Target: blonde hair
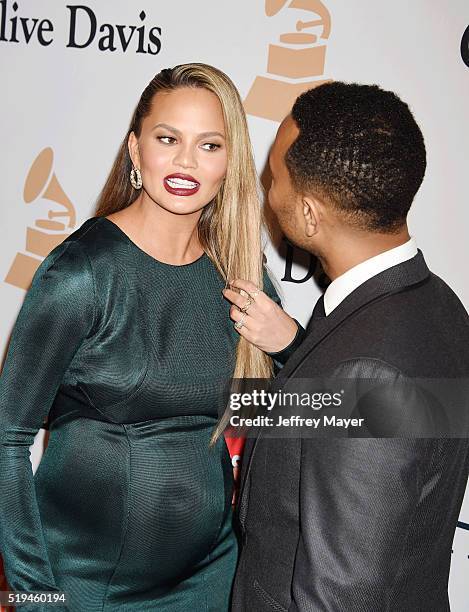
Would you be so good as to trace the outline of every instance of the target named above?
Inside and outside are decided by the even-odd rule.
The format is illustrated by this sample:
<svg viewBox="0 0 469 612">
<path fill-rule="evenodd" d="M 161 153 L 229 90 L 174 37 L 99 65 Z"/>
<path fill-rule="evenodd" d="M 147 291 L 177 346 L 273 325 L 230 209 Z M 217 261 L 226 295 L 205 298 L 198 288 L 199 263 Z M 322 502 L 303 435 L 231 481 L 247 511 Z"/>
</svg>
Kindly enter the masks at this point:
<svg viewBox="0 0 469 612">
<path fill-rule="evenodd" d="M 263 270 L 261 237 L 262 219 L 259 181 L 254 162 L 246 118 L 241 99 L 235 86 L 226 74 L 212 66 L 201 63 L 188 63 L 161 70 L 150 82 L 143 92 L 134 113 L 127 133 L 120 146 L 118 154 L 97 203 L 96 216 L 104 216 L 127 207 L 138 197 L 138 192 L 132 188 L 128 178 L 133 165 L 128 150 L 128 137 L 132 131 L 139 137 L 143 120 L 151 111 L 151 106 L 156 93 L 186 87 L 202 87 L 214 93 L 221 104 L 225 125 L 228 162 L 226 177 L 216 197 L 203 209 L 198 226 L 199 239 L 203 248 L 214 264 L 226 283 L 236 278 L 248 279 L 262 289 L 263 283 Z M 233 378 L 268 378 L 272 376 L 272 359 L 241 336 L 237 348 Z M 227 407 L 212 435 L 211 444 L 215 443 L 229 423 L 230 412 Z"/>
</svg>

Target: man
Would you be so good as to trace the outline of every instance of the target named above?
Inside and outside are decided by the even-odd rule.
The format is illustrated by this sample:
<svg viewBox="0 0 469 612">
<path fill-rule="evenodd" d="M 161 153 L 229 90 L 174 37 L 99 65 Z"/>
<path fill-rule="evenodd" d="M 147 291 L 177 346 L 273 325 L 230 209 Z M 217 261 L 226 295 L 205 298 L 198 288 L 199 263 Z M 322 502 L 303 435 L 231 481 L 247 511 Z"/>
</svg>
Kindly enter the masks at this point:
<svg viewBox="0 0 469 612">
<path fill-rule="evenodd" d="M 268 200 L 288 240 L 318 257 L 331 283 L 316 306 L 304 340 L 284 366 L 270 391 L 295 391 L 295 380 L 334 376 L 399 380 L 467 378 L 469 373 L 469 329 L 467 313 L 455 294 L 443 281 L 430 272 L 407 227 L 406 216 L 425 173 L 426 161 L 424 139 L 407 105 L 394 94 L 374 87 L 336 82 L 320 86 L 301 95 L 279 129 L 269 160 L 273 178 Z M 243 461 L 239 514 L 242 548 L 233 594 L 233 612 L 265 612 L 273 610 L 295 612 L 441 612 L 449 610 L 447 587 L 453 537 L 467 480 L 469 454 L 467 438 L 401 438 L 270 438 L 262 431 L 256 439 L 249 439 Z M 390 395 L 380 407 L 385 418 L 413 409 L 401 397 Z"/>
</svg>

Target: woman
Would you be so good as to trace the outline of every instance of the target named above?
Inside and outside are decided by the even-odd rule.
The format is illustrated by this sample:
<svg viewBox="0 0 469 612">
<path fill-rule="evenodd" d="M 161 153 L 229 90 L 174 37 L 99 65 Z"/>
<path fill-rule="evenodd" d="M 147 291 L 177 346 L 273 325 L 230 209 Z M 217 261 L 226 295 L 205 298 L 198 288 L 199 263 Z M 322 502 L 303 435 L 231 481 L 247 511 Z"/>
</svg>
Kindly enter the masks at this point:
<svg viewBox="0 0 469 612">
<path fill-rule="evenodd" d="M 217 425 L 221 404 L 220 387 L 231 376 L 267 377 L 271 372 L 271 358 L 241 338 L 228 319 L 229 305 L 220 292 L 230 278 L 248 278 L 260 289 L 263 282 L 257 181 L 242 104 L 234 85 L 222 72 L 204 64 L 188 64 L 161 71 L 144 90 L 98 203 L 97 213 L 48 255 L 37 271 L 14 328 L 1 382 L 0 509 L 0 541 L 9 587 L 16 591 L 65 591 L 68 600 L 62 609 L 91 612 L 96 610 L 227 611 L 238 549 L 232 529 L 231 501 L 233 478 L 221 420 Z M 33 480 L 28 449 L 48 413 L 50 442 Z M 285 347 L 296 333 L 296 325 L 286 314 L 277 347 Z M 266 291 L 275 294 L 266 276 Z M 43 609 L 35 603 L 23 610 Z"/>
</svg>

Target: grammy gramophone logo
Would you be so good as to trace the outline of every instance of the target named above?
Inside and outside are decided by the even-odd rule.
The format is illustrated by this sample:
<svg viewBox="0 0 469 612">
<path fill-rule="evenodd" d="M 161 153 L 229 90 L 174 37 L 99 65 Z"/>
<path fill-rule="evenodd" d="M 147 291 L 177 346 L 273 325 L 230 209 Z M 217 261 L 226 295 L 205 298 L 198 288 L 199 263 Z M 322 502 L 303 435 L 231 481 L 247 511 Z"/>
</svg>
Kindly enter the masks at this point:
<svg viewBox="0 0 469 612">
<path fill-rule="evenodd" d="M 27 290 L 36 271 L 42 260 L 54 248 L 70 235 L 69 229 L 73 229 L 76 225 L 76 210 L 62 188 L 53 170 L 53 161 L 54 155 L 52 149 L 48 147 L 42 150 L 32 164 L 27 176 L 24 187 L 23 197 L 26 204 L 31 204 L 46 199 L 61 207 L 61 209 L 50 209 L 46 219 L 39 219 L 35 221 L 34 227 L 26 227 L 25 252 L 18 252 L 4 280 L 8 283 L 20 288 Z M 63 221 L 57 220 L 62 217 Z"/>
<path fill-rule="evenodd" d="M 265 13 L 269 18 L 283 11 L 295 10 L 300 15 L 299 10 L 306 11 L 315 14 L 316 18 L 304 21 L 300 18 L 296 19 L 295 32 L 281 33 L 278 42 L 269 45 L 267 68 L 267 75 L 257 76 L 244 102 L 245 110 L 249 114 L 280 122 L 289 112 L 296 98 L 303 92 L 329 80 L 321 78 L 325 71 L 326 44 L 323 42 L 329 38 L 331 27 L 331 15 L 321 0 L 265 0 Z"/>
</svg>

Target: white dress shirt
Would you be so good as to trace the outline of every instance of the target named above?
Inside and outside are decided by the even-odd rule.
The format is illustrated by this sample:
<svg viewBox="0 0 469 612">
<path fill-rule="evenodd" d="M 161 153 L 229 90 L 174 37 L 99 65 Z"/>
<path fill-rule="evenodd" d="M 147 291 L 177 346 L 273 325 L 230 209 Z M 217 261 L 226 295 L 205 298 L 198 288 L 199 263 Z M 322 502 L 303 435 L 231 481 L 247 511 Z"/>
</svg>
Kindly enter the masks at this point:
<svg viewBox="0 0 469 612">
<path fill-rule="evenodd" d="M 399 246 L 386 251 L 364 261 L 348 270 L 343 274 L 330 283 L 325 292 L 324 297 L 324 308 L 326 316 L 330 314 L 346 297 L 362 284 L 374 276 L 385 270 L 412 258 L 418 253 L 415 239 L 411 238 L 407 242 Z"/>
</svg>

